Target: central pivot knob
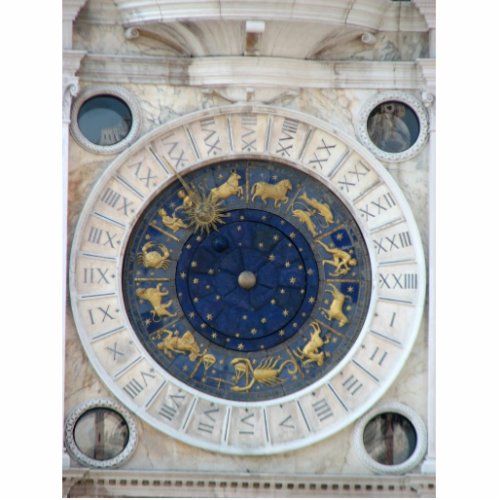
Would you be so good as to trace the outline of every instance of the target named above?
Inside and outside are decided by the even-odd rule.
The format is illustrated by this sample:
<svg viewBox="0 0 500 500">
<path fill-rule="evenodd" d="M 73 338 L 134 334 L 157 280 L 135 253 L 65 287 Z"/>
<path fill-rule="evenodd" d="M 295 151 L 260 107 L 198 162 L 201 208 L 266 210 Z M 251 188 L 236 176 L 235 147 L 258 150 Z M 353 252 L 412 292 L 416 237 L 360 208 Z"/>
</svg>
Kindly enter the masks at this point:
<svg viewBox="0 0 500 500">
<path fill-rule="evenodd" d="M 250 289 L 254 287 L 256 283 L 256 277 L 254 273 L 250 271 L 242 271 L 238 277 L 238 283 L 240 287 L 246 289 Z"/>
</svg>

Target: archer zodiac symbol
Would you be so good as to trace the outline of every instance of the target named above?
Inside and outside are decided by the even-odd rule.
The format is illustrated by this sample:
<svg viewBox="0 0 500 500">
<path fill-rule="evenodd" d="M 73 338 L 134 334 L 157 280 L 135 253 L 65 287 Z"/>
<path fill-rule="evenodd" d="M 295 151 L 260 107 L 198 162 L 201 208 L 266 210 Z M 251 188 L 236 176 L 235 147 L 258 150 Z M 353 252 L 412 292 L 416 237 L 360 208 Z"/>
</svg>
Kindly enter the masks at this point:
<svg viewBox="0 0 500 500">
<path fill-rule="evenodd" d="M 292 368 L 289 367 L 287 371 L 289 375 L 295 374 L 298 369 L 297 365 L 290 359 L 283 361 L 279 367 L 276 367 L 280 359 L 279 356 L 275 358 L 268 358 L 262 361 L 257 368 L 253 368 L 252 364 L 248 358 L 234 358 L 231 363 L 235 370 L 235 376 L 233 377 L 236 385 L 244 375 L 245 379 L 245 386 L 233 385 L 230 390 L 237 392 L 247 391 L 251 389 L 255 383 L 261 383 L 267 385 L 275 385 L 283 382 L 279 376 L 284 367 L 291 363 Z"/>
<path fill-rule="evenodd" d="M 325 292 L 333 295 L 333 299 L 328 309 L 324 308 L 320 308 L 321 311 L 330 322 L 334 320 L 338 321 L 339 327 L 342 327 L 350 321 L 345 315 L 342 310 L 345 300 L 348 296 L 345 295 L 339 290 L 330 282 L 331 289 L 326 289 Z"/>
<path fill-rule="evenodd" d="M 137 297 L 142 300 L 146 300 L 150 303 L 153 308 L 151 311 L 154 316 L 159 317 L 161 316 L 174 317 L 178 314 L 176 312 L 172 313 L 168 309 L 172 304 L 172 300 L 166 301 L 168 302 L 162 305 L 162 299 L 170 293 L 167 291 L 161 291 L 161 285 L 160 283 L 154 288 L 137 288 L 136 293 Z"/>
<path fill-rule="evenodd" d="M 137 261 L 139 265 L 142 265 L 147 268 L 160 269 L 166 270 L 169 264 L 168 259 L 170 255 L 170 252 L 166 246 L 162 244 L 157 244 L 152 241 L 148 242 L 142 247 L 141 252 L 137 256 Z M 149 250 L 155 246 L 158 250 Z"/>
<path fill-rule="evenodd" d="M 287 179 L 284 179 L 275 184 L 272 184 L 261 181 L 255 183 L 252 187 L 251 192 L 252 196 L 251 201 L 254 202 L 255 198 L 260 197 L 265 204 L 268 198 L 274 200 L 274 205 L 277 209 L 282 202 L 287 203 L 288 201 L 287 193 L 292 189 L 292 185 L 291 181 Z"/>
<path fill-rule="evenodd" d="M 236 171 L 232 171 L 228 178 L 224 183 L 219 186 L 212 188 L 210 192 L 210 197 L 213 202 L 217 202 L 221 200 L 225 200 L 230 197 L 234 195 L 241 197 L 243 196 L 243 190 L 239 183 L 241 177 Z"/>
<path fill-rule="evenodd" d="M 183 220 L 176 216 L 175 215 L 175 211 L 173 216 L 169 216 L 167 212 L 162 208 L 158 210 L 158 215 L 160 215 L 163 225 L 174 232 L 176 232 L 180 229 L 184 229 L 190 227 L 185 224 Z"/>
<path fill-rule="evenodd" d="M 317 200 L 313 198 L 308 197 L 307 193 L 304 193 L 297 198 L 302 200 L 311 207 L 324 218 L 325 221 L 328 225 L 334 223 L 334 218 L 332 213 L 329 207 L 326 203 L 322 203 Z"/>
<path fill-rule="evenodd" d="M 331 255 L 332 255 L 333 259 L 328 259 L 322 260 L 323 265 L 328 264 L 332 264 L 335 268 L 335 273 L 329 273 L 330 276 L 334 277 L 347 274 L 351 269 L 353 267 L 357 265 L 357 260 L 351 256 L 352 255 L 347 252 L 331 245 L 327 245 L 320 241 L 317 242 Z"/>
<path fill-rule="evenodd" d="M 310 339 L 302 349 L 298 348 L 294 352 L 301 361 L 303 361 L 303 365 L 314 362 L 319 366 L 323 366 L 325 353 L 319 351 L 324 345 L 329 343 L 329 340 L 325 341 L 321 338 L 321 330 L 319 324 L 315 321 L 310 324 L 313 330 L 310 334 Z"/>
</svg>

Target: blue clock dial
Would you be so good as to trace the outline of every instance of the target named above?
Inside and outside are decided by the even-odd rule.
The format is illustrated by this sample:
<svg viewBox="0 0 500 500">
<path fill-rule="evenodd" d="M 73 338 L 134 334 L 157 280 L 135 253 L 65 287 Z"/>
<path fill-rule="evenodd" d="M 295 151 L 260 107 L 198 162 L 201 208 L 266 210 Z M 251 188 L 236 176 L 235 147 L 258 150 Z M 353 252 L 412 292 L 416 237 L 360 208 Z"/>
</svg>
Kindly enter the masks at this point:
<svg viewBox="0 0 500 500">
<path fill-rule="evenodd" d="M 360 333 L 368 310 L 371 288 L 371 272 L 367 248 L 352 214 L 339 198 L 321 182 L 299 170 L 282 164 L 255 160 L 236 160 L 216 163 L 194 171 L 175 181 L 159 194 L 141 215 L 128 241 L 122 276 L 125 301 L 129 319 L 140 341 L 159 365 L 177 379 L 210 395 L 236 401 L 263 401 L 287 395 L 310 385 L 334 369 L 354 344 Z"/>
</svg>

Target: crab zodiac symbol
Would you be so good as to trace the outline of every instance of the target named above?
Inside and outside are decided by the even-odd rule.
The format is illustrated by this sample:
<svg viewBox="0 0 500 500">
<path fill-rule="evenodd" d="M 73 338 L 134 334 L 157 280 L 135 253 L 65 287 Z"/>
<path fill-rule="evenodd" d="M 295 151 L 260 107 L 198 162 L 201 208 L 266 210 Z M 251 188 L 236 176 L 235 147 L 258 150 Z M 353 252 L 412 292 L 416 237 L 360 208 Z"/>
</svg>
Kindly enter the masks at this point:
<svg viewBox="0 0 500 500">
<path fill-rule="evenodd" d="M 170 252 L 166 246 L 162 244 L 157 244 L 153 242 L 147 242 L 142 248 L 142 252 L 137 255 L 137 261 L 139 265 L 142 265 L 147 268 L 160 269 L 166 270 L 169 264 L 168 259 L 170 255 Z M 159 251 L 155 250 L 149 250 L 154 247 L 158 247 Z"/>
</svg>

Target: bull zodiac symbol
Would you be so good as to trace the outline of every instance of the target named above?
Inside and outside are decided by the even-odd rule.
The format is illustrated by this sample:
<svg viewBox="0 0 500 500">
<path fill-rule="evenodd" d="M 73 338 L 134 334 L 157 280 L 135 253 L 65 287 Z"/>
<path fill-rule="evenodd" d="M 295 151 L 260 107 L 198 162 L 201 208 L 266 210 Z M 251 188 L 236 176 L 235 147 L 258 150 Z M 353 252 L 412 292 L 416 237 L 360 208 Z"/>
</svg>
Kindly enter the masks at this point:
<svg viewBox="0 0 500 500">
<path fill-rule="evenodd" d="M 137 288 L 136 293 L 137 297 L 142 300 L 147 300 L 151 305 L 153 309 L 151 311 L 153 315 L 159 318 L 161 316 L 174 317 L 178 314 L 176 312 L 172 313 L 168 309 L 172 304 L 173 300 L 168 300 L 166 304 L 162 304 L 163 297 L 167 296 L 170 293 L 167 291 L 161 291 L 161 284 L 159 283 L 156 287 L 146 288 Z"/>
<path fill-rule="evenodd" d="M 243 190 L 239 183 L 241 177 L 236 171 L 232 171 L 228 178 L 224 183 L 219 186 L 212 188 L 210 192 L 210 197 L 212 202 L 217 202 L 221 200 L 225 200 L 230 197 L 234 195 L 241 197 L 243 196 Z"/>
<path fill-rule="evenodd" d="M 334 320 L 338 321 L 339 327 L 342 327 L 350 321 L 342 311 L 345 300 L 348 296 L 345 295 L 332 284 L 330 282 L 331 289 L 326 289 L 325 291 L 333 295 L 332 301 L 328 309 L 324 308 L 321 308 L 321 311 L 330 322 Z"/>
<path fill-rule="evenodd" d="M 323 366 L 325 353 L 319 351 L 325 344 L 329 343 L 329 340 L 325 341 L 321 338 L 321 330 L 319 324 L 315 321 L 310 324 L 313 330 L 310 334 L 310 339 L 302 349 L 298 348 L 294 352 L 304 365 L 314 362 L 319 366 Z"/>
<path fill-rule="evenodd" d="M 284 179 L 275 184 L 272 184 L 261 181 L 255 183 L 252 187 L 251 192 L 252 196 L 251 201 L 254 202 L 255 198 L 260 197 L 265 204 L 268 198 L 274 200 L 274 207 L 278 208 L 282 202 L 287 204 L 288 200 L 287 193 L 292 189 L 292 185 L 291 181 L 287 179 Z"/>
<path fill-rule="evenodd" d="M 275 358 L 268 358 L 262 361 L 257 368 L 253 368 L 252 364 L 248 358 L 234 358 L 231 363 L 235 370 L 234 380 L 237 385 L 243 375 L 245 378 L 245 385 L 241 386 L 235 385 L 231 387 L 231 391 L 240 392 L 247 391 L 251 389 L 255 383 L 261 383 L 267 385 L 275 385 L 283 382 L 279 376 L 284 367 L 291 363 L 292 368 L 289 367 L 287 371 L 289 375 L 295 374 L 298 369 L 297 365 L 290 359 L 283 361 L 279 367 L 276 367 L 280 359 L 279 356 Z"/>
</svg>

